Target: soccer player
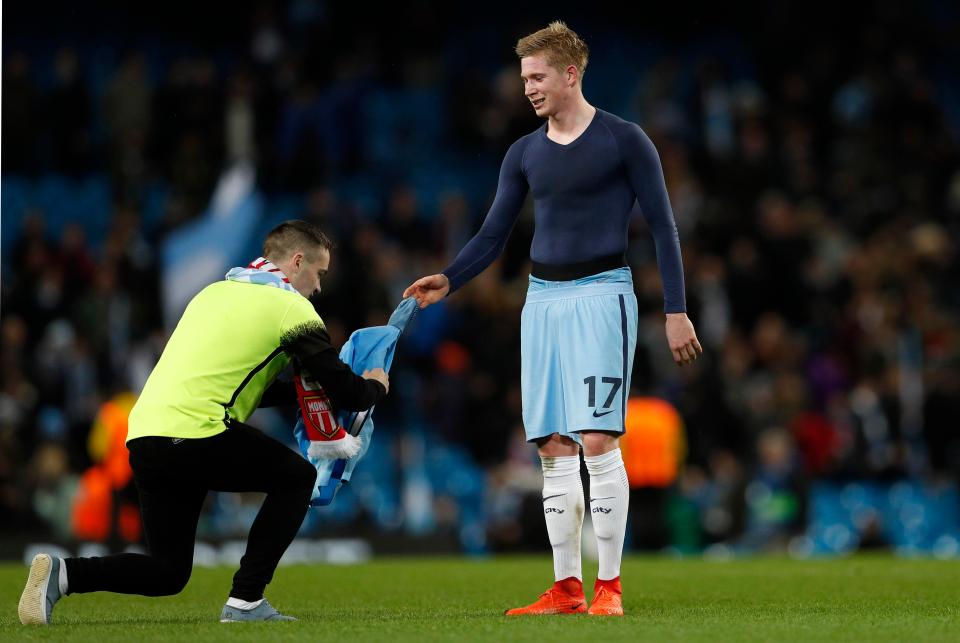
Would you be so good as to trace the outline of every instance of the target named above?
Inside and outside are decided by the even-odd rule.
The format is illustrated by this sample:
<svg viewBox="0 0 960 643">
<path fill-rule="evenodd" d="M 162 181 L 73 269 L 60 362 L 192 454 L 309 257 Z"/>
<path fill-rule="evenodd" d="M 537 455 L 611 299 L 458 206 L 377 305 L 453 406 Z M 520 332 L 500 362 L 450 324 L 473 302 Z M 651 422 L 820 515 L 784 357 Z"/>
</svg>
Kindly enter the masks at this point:
<svg viewBox="0 0 960 643">
<path fill-rule="evenodd" d="M 287 221 L 268 233 L 261 257 L 245 269 L 234 268 L 225 280 L 206 287 L 189 303 L 130 415 L 127 439 L 149 555 L 126 553 L 103 557 L 59 559 L 41 553 L 34 558 L 19 606 L 19 616 L 23 624 L 49 624 L 54 604 L 66 594 L 100 591 L 157 596 L 179 594 L 191 576 L 195 534 L 202 505 L 209 490 L 232 492 L 266 492 L 266 498 L 251 528 L 246 550 L 220 618 L 221 622 L 297 620 L 279 613 L 262 597 L 281 557 L 296 534 L 307 511 L 317 472 L 307 459 L 244 423 L 258 406 L 297 401 L 293 383 L 274 381 L 293 356 L 322 388 L 336 407 L 347 410 L 368 410 L 389 391 L 389 376 L 380 368 L 357 376 L 342 362 L 308 297 L 319 291 L 321 279 L 328 269 L 332 243 L 315 225 L 301 221 Z"/>
<path fill-rule="evenodd" d="M 625 257 L 630 212 L 637 201 L 652 232 L 663 285 L 668 345 L 678 366 L 691 363 L 702 350 L 685 309 L 683 273 L 679 241 L 657 151 L 640 127 L 590 105 L 583 96 L 581 83 L 588 57 L 587 45 L 561 21 L 520 39 L 516 46 L 525 93 L 537 115 L 548 120 L 543 126 L 513 143 L 502 162 L 495 199 L 480 229 L 444 271 L 416 280 L 403 294 L 415 296 L 422 308 L 436 302 L 477 276 L 501 253 L 529 190 L 534 198 L 535 230 L 531 248 L 532 270 L 521 323 L 523 417 L 528 440 L 536 443 L 544 475 L 543 502 L 546 525 L 553 551 L 555 584 L 529 606 L 508 610 L 507 615 L 589 613 L 593 615 L 623 615 L 620 567 L 630 489 L 617 441 L 624 430 L 625 410 L 637 334 L 637 303 Z M 580 536 L 585 505 L 580 475 L 579 452 L 582 445 L 590 481 L 590 509 L 599 550 L 599 569 L 593 601 L 587 611 L 582 584 Z"/>
</svg>

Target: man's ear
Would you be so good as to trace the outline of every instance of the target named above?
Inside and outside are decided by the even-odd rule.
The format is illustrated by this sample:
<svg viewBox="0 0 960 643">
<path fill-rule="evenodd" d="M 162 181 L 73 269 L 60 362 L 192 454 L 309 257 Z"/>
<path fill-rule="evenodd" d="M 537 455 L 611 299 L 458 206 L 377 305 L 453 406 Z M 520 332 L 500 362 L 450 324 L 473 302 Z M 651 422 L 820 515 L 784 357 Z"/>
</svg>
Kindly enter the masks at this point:
<svg viewBox="0 0 960 643">
<path fill-rule="evenodd" d="M 296 252 L 292 257 L 291 261 L 293 266 L 298 270 L 299 270 L 304 259 L 304 256 L 302 252 Z"/>
</svg>

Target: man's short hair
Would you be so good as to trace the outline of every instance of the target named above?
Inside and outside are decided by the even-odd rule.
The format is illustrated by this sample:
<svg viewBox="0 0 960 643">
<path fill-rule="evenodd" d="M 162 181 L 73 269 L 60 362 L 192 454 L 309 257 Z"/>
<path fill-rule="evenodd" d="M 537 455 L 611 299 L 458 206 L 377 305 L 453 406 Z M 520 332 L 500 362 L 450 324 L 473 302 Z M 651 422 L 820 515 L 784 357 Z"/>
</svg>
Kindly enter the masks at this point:
<svg viewBox="0 0 960 643">
<path fill-rule="evenodd" d="M 334 243 L 317 225 L 301 220 L 289 220 L 280 224 L 268 233 L 263 246 L 263 256 L 273 260 L 284 260 L 294 252 L 301 251 L 307 256 L 308 261 L 314 261 L 320 248 L 330 251 L 334 248 Z"/>
<path fill-rule="evenodd" d="M 519 58 L 523 58 L 541 54 L 545 54 L 547 63 L 560 70 L 564 70 L 571 65 L 575 66 L 582 77 L 587 65 L 589 50 L 584 41 L 562 21 L 553 21 L 545 28 L 528 35 L 518 40 L 515 50 Z"/>
</svg>

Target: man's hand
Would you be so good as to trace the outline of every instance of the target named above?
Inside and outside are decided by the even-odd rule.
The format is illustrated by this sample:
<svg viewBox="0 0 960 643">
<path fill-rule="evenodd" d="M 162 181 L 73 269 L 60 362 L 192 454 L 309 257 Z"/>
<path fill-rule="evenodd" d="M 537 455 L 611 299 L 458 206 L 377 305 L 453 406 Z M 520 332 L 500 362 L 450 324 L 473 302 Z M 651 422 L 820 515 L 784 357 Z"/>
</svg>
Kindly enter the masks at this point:
<svg viewBox="0 0 960 643">
<path fill-rule="evenodd" d="M 448 278 L 442 274 L 435 274 L 419 279 L 412 284 L 403 292 L 403 297 L 413 296 L 417 301 L 420 308 L 424 308 L 443 299 L 449 291 L 450 287 Z"/>
<path fill-rule="evenodd" d="M 667 340 L 675 362 L 680 366 L 693 363 L 703 350 L 698 340 L 692 323 L 685 313 L 671 313 L 666 315 L 666 320 L 665 324 Z"/>
<path fill-rule="evenodd" d="M 376 369 L 365 370 L 362 375 L 362 377 L 369 380 L 372 379 L 381 383 L 385 388 L 388 394 L 389 392 L 389 375 L 381 368 L 374 368 Z"/>
</svg>

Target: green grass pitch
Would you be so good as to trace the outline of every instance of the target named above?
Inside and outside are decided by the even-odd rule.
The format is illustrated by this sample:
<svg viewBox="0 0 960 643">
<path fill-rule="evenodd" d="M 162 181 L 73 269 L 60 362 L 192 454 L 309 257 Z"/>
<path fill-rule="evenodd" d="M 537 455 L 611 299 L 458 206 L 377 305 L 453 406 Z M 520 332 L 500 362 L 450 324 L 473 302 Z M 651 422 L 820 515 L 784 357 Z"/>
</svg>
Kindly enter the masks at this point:
<svg viewBox="0 0 960 643">
<path fill-rule="evenodd" d="M 763 558 L 725 562 L 629 557 L 623 567 L 626 617 L 621 619 L 574 616 L 506 618 L 502 610 L 532 601 L 553 577 L 548 557 L 507 557 L 478 561 L 444 558 L 390 558 L 352 567 L 296 566 L 280 568 L 266 594 L 273 605 L 301 620 L 296 623 L 221 624 L 216 621 L 230 585 L 233 569 L 196 569 L 186 590 L 178 596 L 153 599 L 102 593 L 66 597 L 57 606 L 52 627 L 22 627 L 15 611 L 28 568 L 10 563 L 0 567 L 0 640 L 113 641 L 367 641 L 558 641 L 787 641 L 960 641 L 960 561 L 910 560 L 870 556 L 842 560 L 798 561 L 782 558 Z M 588 577 L 588 599 L 591 595 L 593 577 Z"/>
</svg>

